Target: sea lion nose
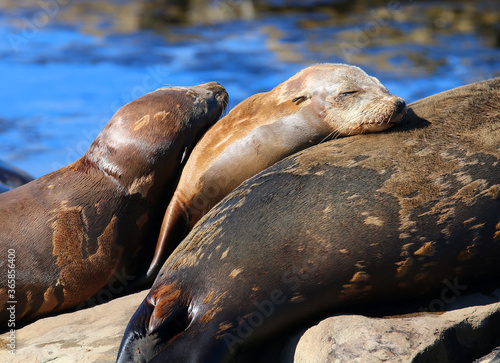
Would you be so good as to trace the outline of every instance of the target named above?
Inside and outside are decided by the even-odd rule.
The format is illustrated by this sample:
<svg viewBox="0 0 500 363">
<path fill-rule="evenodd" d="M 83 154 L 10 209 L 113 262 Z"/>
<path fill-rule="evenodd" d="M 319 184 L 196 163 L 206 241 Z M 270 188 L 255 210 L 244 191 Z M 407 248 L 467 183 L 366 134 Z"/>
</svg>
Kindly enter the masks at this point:
<svg viewBox="0 0 500 363">
<path fill-rule="evenodd" d="M 406 102 L 402 99 L 398 99 L 396 102 L 396 112 L 399 113 L 403 113 L 406 108 Z"/>
</svg>

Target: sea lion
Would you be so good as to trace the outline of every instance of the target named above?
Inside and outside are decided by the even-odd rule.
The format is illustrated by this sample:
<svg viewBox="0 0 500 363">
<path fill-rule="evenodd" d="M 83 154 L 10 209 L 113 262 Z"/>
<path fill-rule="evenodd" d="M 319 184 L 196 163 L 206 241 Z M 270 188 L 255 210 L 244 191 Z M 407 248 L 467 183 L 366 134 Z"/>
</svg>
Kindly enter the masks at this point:
<svg viewBox="0 0 500 363">
<path fill-rule="evenodd" d="M 35 179 L 30 175 L 24 171 L 4 161 L 0 160 L 0 193 L 4 192 L 17 187 L 25 184 Z"/>
<path fill-rule="evenodd" d="M 181 175 L 179 183 L 165 214 L 154 258 L 148 273 L 148 277 L 154 276 L 169 255 L 194 225 L 206 212 L 243 181 L 289 155 L 334 136 L 346 136 L 385 130 L 400 121 L 407 109 L 404 100 L 391 94 L 376 78 L 369 76 L 358 67 L 340 64 L 322 64 L 309 67 L 301 71 L 269 92 L 257 94 L 240 103 L 206 133 L 195 147 Z"/>
<path fill-rule="evenodd" d="M 302 151 L 283 160 L 244 182 L 224 199 L 203 218 L 167 260 L 149 293 L 128 324 L 119 352 L 118 362 L 233 362 L 240 351 L 298 325 L 358 306 L 392 302 L 441 291 L 446 287 L 474 286 L 490 277 L 496 279 L 500 269 L 500 78 L 491 80 L 458 88 L 412 103 L 402 123 L 387 132 L 334 140 Z"/>
<path fill-rule="evenodd" d="M 37 318 L 50 313 L 72 308 L 94 296 L 112 279 L 118 279 L 107 293 L 114 293 L 132 285 L 135 276 L 144 274 L 151 260 L 156 239 L 166 204 L 173 192 L 180 173 L 182 161 L 202 135 L 220 116 L 228 100 L 225 88 L 214 82 L 192 87 L 165 87 L 141 97 L 119 109 L 97 137 L 83 157 L 68 166 L 0 195 L 0 252 L 6 258 L 0 259 L 0 269 L 4 271 L 0 293 L 0 321 L 5 322 L 10 315 L 6 308 L 14 306 L 16 322 Z M 7 283 L 7 270 L 14 274 L 15 286 Z"/>
</svg>

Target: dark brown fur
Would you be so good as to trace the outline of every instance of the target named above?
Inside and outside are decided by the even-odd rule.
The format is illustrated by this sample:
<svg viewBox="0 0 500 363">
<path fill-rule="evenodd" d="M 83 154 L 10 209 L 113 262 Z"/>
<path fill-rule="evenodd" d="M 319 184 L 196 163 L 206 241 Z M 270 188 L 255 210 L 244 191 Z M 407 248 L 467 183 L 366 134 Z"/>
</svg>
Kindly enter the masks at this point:
<svg viewBox="0 0 500 363">
<path fill-rule="evenodd" d="M 150 262 L 164 209 L 180 173 L 182 155 L 190 150 L 206 129 L 217 121 L 227 102 L 227 94 L 221 85 L 210 83 L 201 86 L 164 88 L 148 94 L 122 107 L 101 132 L 82 158 L 65 167 L 0 196 L 0 253 L 6 258 L 0 259 L 0 270 L 7 271 L 7 250 L 15 249 L 15 306 L 17 323 L 81 305 L 104 289 L 113 277 L 120 285 L 113 284 L 106 293 L 122 293 L 132 286 L 139 275 L 143 275 Z M 12 300 L 7 294 L 7 274 L 3 273 L 0 291 L 0 322 L 8 320 L 7 301 Z"/>
</svg>

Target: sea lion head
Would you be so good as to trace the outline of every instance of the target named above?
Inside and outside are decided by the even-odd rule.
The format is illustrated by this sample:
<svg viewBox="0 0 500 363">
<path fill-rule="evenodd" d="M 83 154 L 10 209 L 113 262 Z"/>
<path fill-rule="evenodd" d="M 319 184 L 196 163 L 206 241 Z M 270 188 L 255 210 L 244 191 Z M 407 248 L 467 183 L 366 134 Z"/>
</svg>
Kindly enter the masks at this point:
<svg viewBox="0 0 500 363">
<path fill-rule="evenodd" d="M 125 187 L 130 189 L 137 185 L 152 184 L 153 179 L 164 179 L 160 174 L 168 174 L 174 167 L 168 164 L 180 165 L 185 159 L 194 145 L 208 128 L 218 120 L 228 102 L 228 93 L 216 81 L 192 87 L 164 87 L 143 96 L 127 104 L 118 110 L 93 142 L 85 156 L 89 164 L 96 166 L 106 174 L 114 178 Z M 172 155 L 176 155 L 176 162 L 172 162 Z"/>
<path fill-rule="evenodd" d="M 388 90 L 377 78 L 370 76 L 358 67 L 341 64 L 322 64 L 309 67 L 304 69 L 282 85 L 282 94 L 297 104 L 309 105 L 312 111 L 327 122 L 332 129 L 332 136 L 345 136 L 363 133 L 382 131 L 400 122 L 405 114 L 407 109 L 405 101 L 401 98 L 391 94 Z"/>
</svg>

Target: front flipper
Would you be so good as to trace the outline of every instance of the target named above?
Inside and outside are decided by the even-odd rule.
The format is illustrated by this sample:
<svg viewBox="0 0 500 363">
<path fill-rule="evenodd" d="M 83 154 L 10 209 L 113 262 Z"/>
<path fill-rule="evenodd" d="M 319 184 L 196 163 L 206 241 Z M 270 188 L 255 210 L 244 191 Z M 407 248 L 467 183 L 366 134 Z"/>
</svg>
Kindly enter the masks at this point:
<svg viewBox="0 0 500 363">
<path fill-rule="evenodd" d="M 154 279 L 169 256 L 179 244 L 187 234 L 189 227 L 189 217 L 176 195 L 174 195 L 166 211 L 162 224 L 156 247 L 154 256 L 147 272 L 146 279 L 150 280 Z"/>
<path fill-rule="evenodd" d="M 157 282 L 133 316 L 128 325 L 121 343 L 117 359 L 117 363 L 136 362 L 180 362 L 184 363 L 195 362 L 225 362 L 229 360 L 233 353 L 223 335 L 226 324 L 217 319 L 211 318 L 215 311 L 207 311 L 199 306 L 191 307 L 192 303 L 187 294 L 174 284 Z"/>
<path fill-rule="evenodd" d="M 161 347 L 158 346 L 156 337 L 148 335 L 147 328 L 151 313 L 153 311 L 154 307 L 148 304 L 146 300 L 144 300 L 129 322 L 121 342 L 117 359 L 117 363 L 136 362 L 148 362 L 160 351 Z"/>
<path fill-rule="evenodd" d="M 182 297 L 181 290 L 176 288 L 171 285 L 167 285 L 156 289 L 154 287 L 138 308 L 128 324 L 121 342 L 117 359 L 117 363 L 134 362 L 150 362 L 165 346 L 165 344 L 184 331 L 189 326 L 188 307 L 185 299 Z"/>
<path fill-rule="evenodd" d="M 226 363 L 231 361 L 227 355 L 227 350 L 223 341 L 217 338 L 212 334 L 203 334 L 203 327 L 198 328 L 190 327 L 187 331 L 177 336 L 165 345 L 165 347 L 149 362 L 154 363 L 164 363 L 168 362 L 175 363 L 210 363 L 208 362 Z"/>
</svg>

